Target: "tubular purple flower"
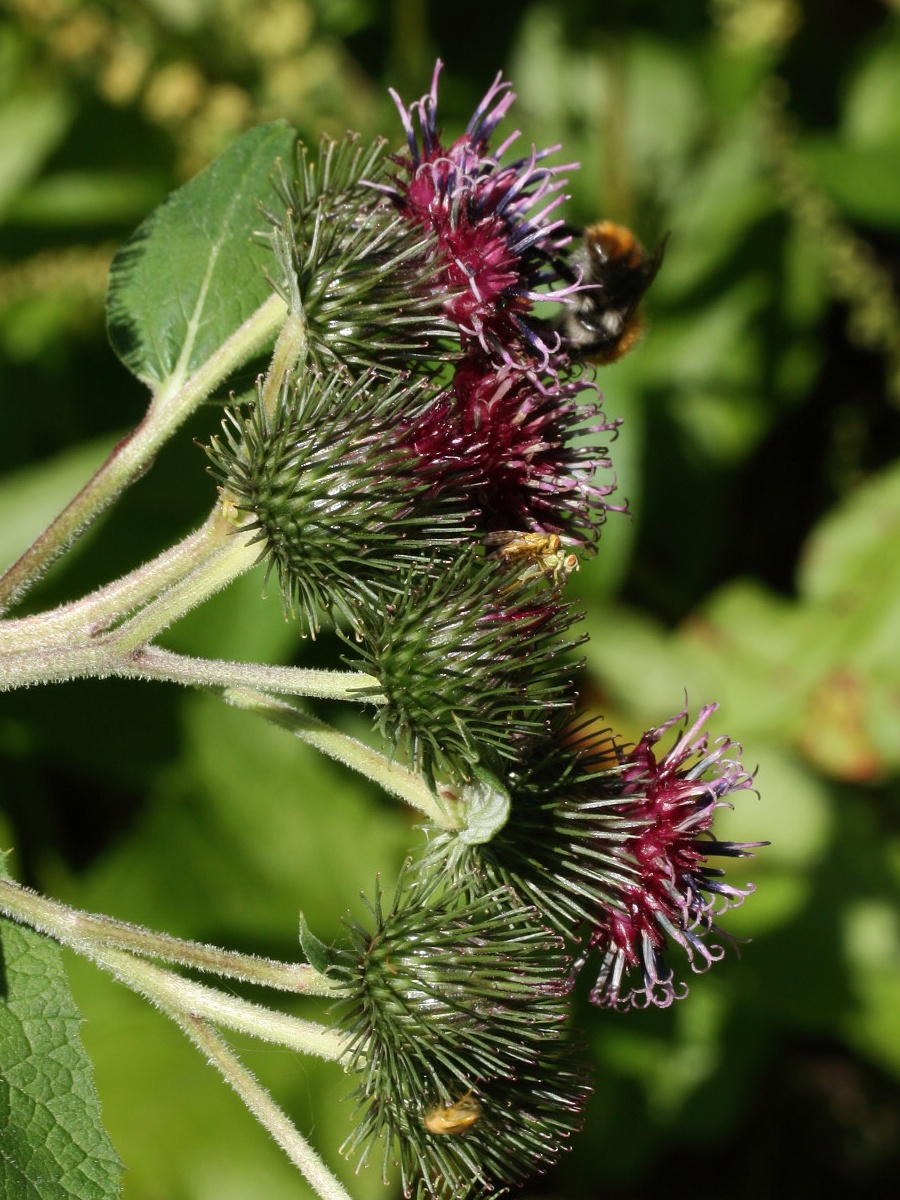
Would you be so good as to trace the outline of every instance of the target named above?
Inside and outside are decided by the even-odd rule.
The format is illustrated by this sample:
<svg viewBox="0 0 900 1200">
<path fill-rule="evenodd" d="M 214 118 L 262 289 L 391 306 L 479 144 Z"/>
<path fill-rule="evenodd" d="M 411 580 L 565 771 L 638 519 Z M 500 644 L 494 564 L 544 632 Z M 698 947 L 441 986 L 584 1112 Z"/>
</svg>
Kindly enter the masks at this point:
<svg viewBox="0 0 900 1200">
<path fill-rule="evenodd" d="M 571 168 L 541 165 L 556 146 L 501 165 L 501 158 L 519 134 L 510 135 L 492 156 L 487 143 L 515 96 L 499 74 L 477 108 L 464 134 L 445 148 L 437 123 L 438 61 L 429 93 L 407 108 L 392 91 L 406 134 L 407 152 L 393 157 L 398 170 L 390 184 L 376 184 L 404 217 L 432 238 L 437 288 L 444 292 L 443 313 L 459 330 L 460 353 L 448 394 L 411 434 L 415 449 L 430 459 L 455 463 L 462 454 L 481 481 L 472 491 L 486 531 L 513 529 L 566 535 L 591 544 L 612 506 L 606 498 L 615 488 L 614 476 L 599 477 L 612 467 L 605 447 L 590 446 L 582 436 L 614 432 L 617 423 L 603 420 L 596 386 L 581 362 L 573 362 L 553 326 L 533 316 L 534 302 L 550 298 L 565 303 L 581 290 L 580 279 L 563 278 L 559 270 L 560 253 L 572 237 L 554 212 L 563 200 L 561 171 Z M 578 398 L 585 389 L 592 393 L 588 403 Z"/>
<path fill-rule="evenodd" d="M 672 970 L 665 964 L 664 951 L 669 942 L 680 945 L 694 971 L 704 971 L 725 954 L 723 944 L 708 939 L 723 936 L 714 919 L 752 894 L 753 884 L 737 887 L 722 881 L 723 870 L 708 865 L 708 857 L 746 857 L 761 843 L 735 843 L 716 839 L 710 832 L 717 808 L 732 807 L 725 797 L 753 786 L 753 777 L 731 753 L 741 749 L 725 737 L 712 744 L 701 728 L 716 706 L 709 705 L 661 758 L 653 750 L 668 730 L 687 717 L 686 710 L 646 734 L 632 750 L 620 754 L 620 798 L 612 810 L 636 825 L 627 844 L 628 857 L 636 871 L 633 880 L 622 883 L 606 913 L 594 924 L 587 945 L 602 952 L 601 968 L 590 998 L 600 1006 L 618 1008 L 668 1005 L 687 992 L 686 984 L 676 985 Z"/>
<path fill-rule="evenodd" d="M 539 909 L 559 932 L 582 945 L 572 973 L 579 971 L 595 949 L 601 953 L 600 971 L 590 999 L 599 1006 L 619 1009 L 669 1005 L 687 992 L 666 962 L 672 946 L 681 947 L 694 971 L 703 971 L 724 954 L 716 918 L 754 891 L 725 882 L 721 869 L 708 865 L 711 857 L 746 857 L 765 842 L 735 843 L 716 839 L 711 830 L 716 810 L 730 806 L 729 795 L 753 787 L 753 779 L 737 759 L 738 746 L 724 738 L 711 745 L 701 728 L 715 706 L 708 706 L 660 758 L 653 748 L 685 712 L 646 734 L 630 749 L 620 746 L 610 732 L 583 718 L 566 718 L 516 778 L 505 778 L 513 801 L 509 821 L 489 843 L 474 848 L 454 846 L 449 837 L 432 839 L 431 853 L 443 859 L 461 886 L 474 890 L 510 886 L 528 903 Z"/>
<path fill-rule="evenodd" d="M 452 404 L 443 397 L 433 419 L 426 413 L 411 440 L 416 452 L 430 461 L 439 456 L 450 457 L 443 447 L 452 443 L 457 454 L 462 453 L 477 478 L 469 495 L 480 510 L 483 525 L 487 530 L 516 529 L 560 533 L 591 542 L 609 511 L 621 511 L 626 507 L 606 500 L 616 485 L 607 449 L 574 435 L 615 435 L 618 423 L 604 419 L 599 403 L 588 404 L 578 399 L 586 384 L 576 380 L 547 382 L 508 365 L 494 366 L 477 349 L 466 356 L 456 369 L 451 389 Z M 596 386 L 588 383 L 596 398 Z"/>
<path fill-rule="evenodd" d="M 553 218 L 554 211 L 566 198 L 560 173 L 576 165 L 538 166 L 558 146 L 539 151 L 501 167 L 499 160 L 519 134 L 511 134 L 493 157 L 487 153 L 487 141 L 516 98 L 499 74 L 470 121 L 465 133 L 445 149 L 437 125 L 437 89 L 442 63 L 437 62 L 429 94 L 406 108 L 397 94 L 392 91 L 406 134 L 408 153 L 393 158 L 400 170 L 390 185 L 378 185 L 404 215 L 434 236 L 436 257 L 443 263 L 442 284 L 446 292 L 445 313 L 458 325 L 464 351 L 477 343 L 486 355 L 513 362 L 538 360 L 544 370 L 561 347 L 558 335 L 527 318 L 536 299 L 548 299 L 548 286 L 556 300 L 578 292 L 580 284 L 563 281 L 551 265 L 572 238 L 561 218 Z"/>
</svg>

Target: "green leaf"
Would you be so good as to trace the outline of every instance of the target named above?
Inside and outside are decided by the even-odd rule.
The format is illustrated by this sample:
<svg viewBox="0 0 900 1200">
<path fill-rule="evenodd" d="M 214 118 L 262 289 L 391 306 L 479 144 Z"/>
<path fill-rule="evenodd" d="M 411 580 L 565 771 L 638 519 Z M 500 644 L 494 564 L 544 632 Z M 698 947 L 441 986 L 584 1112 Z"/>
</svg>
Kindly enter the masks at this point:
<svg viewBox="0 0 900 1200">
<path fill-rule="evenodd" d="M 753 580 L 736 580 L 719 590 L 681 629 L 671 632 L 629 613 L 605 610 L 585 653 L 592 670 L 629 710 L 657 720 L 660 696 L 673 700 L 682 686 L 695 704 L 716 697 L 725 712 L 741 712 L 741 740 L 754 736 L 788 744 L 826 776 L 846 780 L 880 780 L 900 767 L 900 742 L 896 736 L 900 690 L 900 557 L 895 553 L 900 522 L 900 464 L 895 463 L 873 476 L 819 523 L 806 545 L 798 578 L 798 598 L 795 602 L 773 594 Z"/>
<path fill-rule="evenodd" d="M 6 1200 L 105 1200 L 121 1194 L 121 1164 L 100 1120 L 100 1109 L 92 1078 L 92 1069 L 78 1036 L 81 1019 L 70 993 L 58 947 L 46 938 L 12 922 L 0 918 L 0 948 L 2 952 L 0 985 L 0 1045 L 3 1054 L 0 1075 L 0 1195 Z"/>
<path fill-rule="evenodd" d="M 857 613 L 875 589 L 883 588 L 887 597 L 900 593 L 897 556 L 893 552 L 900 527 L 900 463 L 895 462 L 870 478 L 821 521 L 813 533 L 801 559 L 798 586 L 803 596 L 817 602 L 837 604 L 846 614 Z"/>
<path fill-rule="evenodd" d="M 804 147 L 804 157 L 809 163 L 816 179 L 836 200 L 850 218 L 881 227 L 896 228 L 900 225 L 900 180 L 896 167 L 900 146 L 900 136 L 876 145 L 850 146 L 832 137 L 809 138 Z"/>
<path fill-rule="evenodd" d="M 885 31 L 886 36 L 875 39 L 847 88 L 842 124 L 844 133 L 848 141 L 856 145 L 876 145 L 900 139 L 900 38 L 895 28 L 892 36 Z"/>
<path fill-rule="evenodd" d="M 324 975 L 335 963 L 335 957 L 326 945 L 314 935 L 301 912 L 299 916 L 299 938 L 302 951 L 307 961 L 315 970 Z"/>
<path fill-rule="evenodd" d="M 70 224 L 105 224 L 113 221 L 130 222 L 140 219 L 150 208 L 163 200 L 167 189 L 157 176 L 114 170 L 86 170 L 82 171 L 58 171 L 41 178 L 21 193 L 6 216 L 6 221 L 11 224 L 58 226 Z"/>
<path fill-rule="evenodd" d="M 510 814 L 511 802 L 509 794 L 496 778 L 484 768 L 475 767 L 473 781 L 463 789 L 462 797 L 465 807 L 467 826 L 457 834 L 461 841 L 467 844 L 483 844 L 491 840 L 507 822 Z"/>
<path fill-rule="evenodd" d="M 268 248 L 250 239 L 264 224 L 259 205 L 271 190 L 270 178 L 278 157 L 292 158 L 296 133 L 286 122 L 274 122 L 249 130 L 194 179 L 172 194 L 139 228 L 113 259 L 107 300 L 109 337 L 116 353 L 136 376 L 155 389 L 175 376 L 186 380 L 272 293 L 264 274 L 270 259 Z"/>
<path fill-rule="evenodd" d="M 115 438 L 106 437 L 74 446 L 49 459 L 0 478 L 0 565 L 5 566 L 16 559 L 40 533 L 100 465 L 114 444 Z"/>
</svg>

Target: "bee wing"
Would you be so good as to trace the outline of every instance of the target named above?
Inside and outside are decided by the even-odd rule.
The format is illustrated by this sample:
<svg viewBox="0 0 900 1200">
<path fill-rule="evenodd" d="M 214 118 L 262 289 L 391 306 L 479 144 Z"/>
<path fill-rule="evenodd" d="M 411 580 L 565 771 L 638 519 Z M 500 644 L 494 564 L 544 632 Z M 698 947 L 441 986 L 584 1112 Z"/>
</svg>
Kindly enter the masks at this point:
<svg viewBox="0 0 900 1200">
<path fill-rule="evenodd" d="M 647 261 L 646 266 L 646 272 L 644 278 L 643 290 L 646 291 L 654 280 L 662 264 L 664 257 L 667 244 L 670 237 L 671 231 L 666 232 Z"/>
</svg>

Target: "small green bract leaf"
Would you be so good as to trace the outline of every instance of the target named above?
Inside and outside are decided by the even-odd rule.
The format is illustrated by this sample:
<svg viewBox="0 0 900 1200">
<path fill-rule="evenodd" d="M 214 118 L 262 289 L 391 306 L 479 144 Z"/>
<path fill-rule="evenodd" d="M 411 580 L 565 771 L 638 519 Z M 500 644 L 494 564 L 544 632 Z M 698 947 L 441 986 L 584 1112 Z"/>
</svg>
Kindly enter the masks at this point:
<svg viewBox="0 0 900 1200">
<path fill-rule="evenodd" d="M 119 251 L 112 264 L 107 301 L 109 337 L 115 351 L 128 368 L 150 387 L 158 387 L 176 374 L 186 379 L 265 301 L 272 290 L 264 275 L 271 256 L 267 246 L 250 241 L 253 233 L 265 225 L 259 206 L 271 191 L 271 176 L 278 157 L 292 157 L 296 133 L 286 122 L 274 122 L 251 129 L 191 181 L 176 191 L 145 221 Z"/>
<path fill-rule="evenodd" d="M 302 911 L 299 915 L 299 938 L 302 951 L 310 966 L 324 976 L 337 960 L 337 956 L 333 954 L 325 944 L 312 933 Z"/>
<path fill-rule="evenodd" d="M 511 803 L 509 793 L 494 776 L 482 768 L 475 767 L 473 781 L 463 789 L 462 799 L 466 805 L 467 826 L 458 833 L 459 840 L 471 845 L 487 843 L 505 825 L 510 815 Z"/>
<path fill-rule="evenodd" d="M 68 987 L 58 947 L 46 938 L 12 922 L 0 918 L 0 948 L 2 952 L 0 986 L 0 1195 L 5 1200 L 111 1200 L 121 1194 L 121 1164 L 100 1120 L 100 1107 L 92 1079 L 91 1065 L 79 1038 L 80 1018 Z"/>
</svg>

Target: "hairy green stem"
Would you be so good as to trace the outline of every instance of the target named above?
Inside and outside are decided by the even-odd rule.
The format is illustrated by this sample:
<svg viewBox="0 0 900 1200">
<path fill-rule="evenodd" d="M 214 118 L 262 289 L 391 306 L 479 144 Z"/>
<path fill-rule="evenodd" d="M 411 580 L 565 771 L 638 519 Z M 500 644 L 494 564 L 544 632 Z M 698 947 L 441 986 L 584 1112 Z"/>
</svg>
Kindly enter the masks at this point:
<svg viewBox="0 0 900 1200">
<path fill-rule="evenodd" d="M 21 618 L 0 620 L 0 654 L 61 646 L 84 640 L 98 639 L 142 606 L 147 604 L 215 561 L 234 552 L 236 527 L 228 512 L 218 502 L 202 526 L 149 562 L 78 600 L 69 602 L 54 609 Z"/>
<path fill-rule="evenodd" d="M 70 947 L 111 973 L 120 982 L 170 1014 L 190 1014 L 220 1026 L 304 1053 L 334 1061 L 342 1061 L 346 1050 L 346 1039 L 341 1031 L 272 1010 L 185 978 L 124 951 L 70 943 Z"/>
<path fill-rule="evenodd" d="M 118 949 L 271 988 L 305 994 L 327 996 L 334 994 L 332 982 L 308 964 L 290 963 L 229 951 L 207 944 L 181 939 L 107 916 L 78 910 L 7 879 L 0 878 L 0 911 L 76 949 L 80 946 L 102 949 Z"/>
<path fill-rule="evenodd" d="M 265 345 L 285 321 L 285 303 L 278 295 L 272 295 L 226 340 L 210 358 L 188 377 L 178 373 L 168 380 L 154 396 L 144 418 L 134 430 L 119 442 L 92 478 L 0 579 L 0 613 L 19 599 L 78 537 L 90 523 L 148 468 L 160 447 L 193 410 L 234 370 Z"/>
<path fill-rule="evenodd" d="M 185 942 L 92 914 L 81 913 L 5 879 L 0 879 L 0 912 L 49 935 L 90 960 L 155 1005 L 181 1027 L 226 1079 L 324 1200 L 349 1200 L 347 1194 L 264 1088 L 238 1060 L 211 1023 L 304 1053 L 342 1063 L 347 1050 L 343 1032 L 271 1010 L 184 978 L 134 955 L 131 950 L 163 957 L 177 957 L 180 962 L 278 987 L 291 987 L 287 980 L 301 967 L 222 952 L 216 948 Z M 321 983 L 304 989 L 333 995 L 331 984 L 320 975 Z M 309 978 L 319 975 L 311 967 Z"/>
<path fill-rule="evenodd" d="M 217 552 L 212 554 L 188 574 L 156 597 L 105 637 L 119 658 L 140 649 L 171 624 L 255 566 L 259 561 L 259 554 L 253 533 L 233 528 Z"/>
<path fill-rule="evenodd" d="M 232 1052 L 223 1038 L 204 1021 L 193 1015 L 172 1013 L 172 1017 L 236 1092 L 251 1112 L 285 1152 L 292 1163 L 300 1170 L 316 1193 L 324 1200 L 351 1200 L 348 1193 L 266 1090 Z"/>
<path fill-rule="evenodd" d="M 422 777 L 371 747 L 331 727 L 314 717 L 301 711 L 296 705 L 252 690 L 236 688 L 225 691 L 225 699 L 233 705 L 255 712 L 281 726 L 305 742 L 355 770 L 427 816 L 430 821 L 443 828 L 456 829 L 460 827 Z"/>
<path fill-rule="evenodd" d="M 135 652 L 131 657 L 129 667 L 119 673 L 130 676 L 209 687 L 254 689 L 303 697 L 374 703 L 383 703 L 383 697 L 372 692 L 379 685 L 376 677 L 354 672 L 297 668 L 219 660 L 194 659 L 152 645 Z"/>
<path fill-rule="evenodd" d="M 5 879 L 0 879 L 0 912 L 47 935 L 110 972 L 125 985 L 167 1010 L 196 1014 L 216 1024 L 300 1051 L 340 1062 L 345 1052 L 345 1041 L 341 1032 L 269 1009 L 183 977 L 147 961 L 138 955 L 175 958 L 181 963 L 251 982 L 283 988 L 299 984 L 309 994 L 334 995 L 332 982 L 309 966 L 301 977 L 296 973 L 299 966 L 246 956 L 230 955 L 216 948 L 178 941 L 139 927 L 122 925 L 111 919 L 77 911 Z"/>
<path fill-rule="evenodd" d="M 306 360 L 309 347 L 308 325 L 292 255 L 282 263 L 285 273 L 288 290 L 287 303 L 288 315 L 281 327 L 267 372 L 261 387 L 259 400 L 267 417 L 272 418 L 276 412 L 280 400 L 294 373 Z"/>
<path fill-rule="evenodd" d="M 255 565 L 258 555 L 249 532 L 236 529 L 228 513 L 218 504 L 201 530 L 187 538 L 180 549 L 169 551 L 121 580 L 88 596 L 54 610 L 19 619 L 0 622 L 0 690 L 87 676 L 133 675 L 132 655 L 172 622 Z M 124 620 L 129 609 L 141 605 L 136 615 Z"/>
<path fill-rule="evenodd" d="M 308 326 L 298 298 L 292 300 L 292 309 L 281 329 L 269 367 L 261 388 L 260 399 L 268 418 L 274 415 L 284 390 L 297 367 L 305 360 L 308 349 Z"/>
</svg>

